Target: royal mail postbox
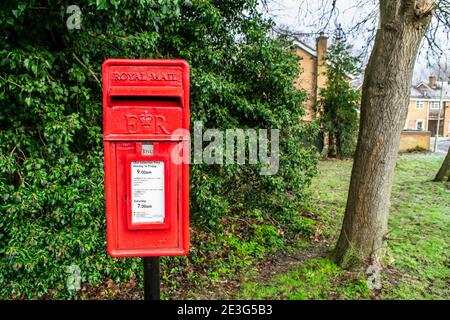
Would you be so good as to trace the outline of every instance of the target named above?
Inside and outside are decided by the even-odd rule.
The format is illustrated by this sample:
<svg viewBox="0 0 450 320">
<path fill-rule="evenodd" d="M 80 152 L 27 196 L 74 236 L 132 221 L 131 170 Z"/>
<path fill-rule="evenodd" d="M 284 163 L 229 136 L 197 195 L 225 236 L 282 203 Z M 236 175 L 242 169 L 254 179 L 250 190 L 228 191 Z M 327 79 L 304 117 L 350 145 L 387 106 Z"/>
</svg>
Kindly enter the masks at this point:
<svg viewBox="0 0 450 320">
<path fill-rule="evenodd" d="M 104 165 L 105 177 L 107 236 L 107 246 L 109 254 L 113 257 L 177 256 L 187 254 L 189 246 L 189 171 L 188 164 L 173 157 L 183 157 L 182 153 L 189 149 L 180 146 L 189 142 L 189 126 L 190 122 L 189 101 L 189 66 L 184 60 L 152 60 L 108 59 L 102 65 L 103 93 Z"/>
</svg>

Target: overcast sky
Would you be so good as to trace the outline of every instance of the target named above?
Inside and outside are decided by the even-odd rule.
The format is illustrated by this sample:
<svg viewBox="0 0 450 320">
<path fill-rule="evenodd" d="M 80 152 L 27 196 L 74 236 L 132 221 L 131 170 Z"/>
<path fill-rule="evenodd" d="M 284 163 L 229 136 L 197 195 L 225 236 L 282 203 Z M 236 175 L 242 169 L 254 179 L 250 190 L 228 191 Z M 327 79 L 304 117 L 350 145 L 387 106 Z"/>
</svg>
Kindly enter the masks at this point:
<svg viewBox="0 0 450 320">
<path fill-rule="evenodd" d="M 293 31 L 299 32 L 304 34 L 303 40 L 304 40 L 313 46 L 318 32 L 324 30 L 328 36 L 332 36 L 333 32 L 338 24 L 341 24 L 343 29 L 346 33 L 348 42 L 354 46 L 355 55 L 361 53 L 364 48 L 368 49 L 368 44 L 372 42 L 371 38 L 378 23 L 378 0 L 337 0 L 336 10 L 330 20 L 329 11 L 331 7 L 332 0 L 268 0 L 268 8 L 262 9 L 266 16 L 274 20 L 278 27 L 283 28 L 288 28 Z M 432 67 L 427 66 L 430 54 L 426 42 L 424 42 L 421 48 L 417 61 L 415 71 L 415 78 L 416 82 L 420 78 L 425 78 L 431 73 L 437 73 L 437 71 L 432 71 Z M 441 48 L 449 54 L 450 53 L 449 34 L 449 26 L 438 29 L 438 41 Z M 368 22 L 356 33 L 350 33 L 350 29 L 368 17 L 373 18 Z M 441 55 L 441 65 L 445 65 L 445 61 L 450 60 L 446 57 Z M 439 70 L 436 66 L 436 59 L 431 59 L 434 65 L 434 69 Z"/>
</svg>

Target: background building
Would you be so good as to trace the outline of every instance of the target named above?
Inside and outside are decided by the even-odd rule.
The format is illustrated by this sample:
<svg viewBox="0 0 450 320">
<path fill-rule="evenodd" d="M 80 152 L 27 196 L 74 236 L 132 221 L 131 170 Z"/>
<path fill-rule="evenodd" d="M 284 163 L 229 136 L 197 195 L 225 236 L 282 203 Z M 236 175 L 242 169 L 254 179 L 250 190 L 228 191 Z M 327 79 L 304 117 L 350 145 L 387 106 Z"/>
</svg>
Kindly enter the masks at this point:
<svg viewBox="0 0 450 320">
<path fill-rule="evenodd" d="M 324 33 L 320 33 L 316 40 L 316 47 L 312 48 L 304 42 L 296 38 L 294 34 L 293 39 L 297 55 L 301 57 L 300 65 L 302 71 L 297 81 L 296 86 L 306 91 L 308 98 L 304 105 L 305 111 L 306 113 L 303 120 L 310 121 L 317 118 L 317 110 L 316 106 L 320 89 L 325 88 L 327 80 L 327 64 L 326 60 L 327 46 L 327 38 Z"/>
<path fill-rule="evenodd" d="M 430 131 L 433 137 L 436 133 L 438 122 L 438 117 L 440 118 L 439 123 L 439 136 L 450 137 L 450 85 L 448 81 L 437 81 L 436 76 L 430 76 L 428 81 L 422 81 L 417 84 L 412 86 L 407 119 L 405 123 L 404 129 L 409 130 Z"/>
</svg>

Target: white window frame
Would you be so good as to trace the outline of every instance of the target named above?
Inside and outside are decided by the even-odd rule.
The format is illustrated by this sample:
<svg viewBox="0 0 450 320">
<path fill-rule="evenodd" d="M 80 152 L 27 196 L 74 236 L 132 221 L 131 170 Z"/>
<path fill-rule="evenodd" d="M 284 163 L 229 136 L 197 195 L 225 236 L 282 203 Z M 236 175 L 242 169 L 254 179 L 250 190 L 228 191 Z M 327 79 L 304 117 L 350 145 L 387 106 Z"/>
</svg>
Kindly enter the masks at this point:
<svg viewBox="0 0 450 320">
<path fill-rule="evenodd" d="M 431 101 L 430 104 L 430 109 L 433 110 L 440 110 L 441 108 L 440 102 L 438 101 Z M 438 105 L 437 106 L 437 107 L 434 106 Z"/>
<path fill-rule="evenodd" d="M 449 119 L 448 126 L 448 133 L 450 133 L 450 121 Z"/>
<path fill-rule="evenodd" d="M 425 121 L 422 119 L 417 119 L 416 122 L 416 130 L 424 131 L 425 129 L 425 125 L 424 127 Z M 418 124 L 421 123 L 422 123 L 422 127 L 423 128 L 419 129 Z"/>
<path fill-rule="evenodd" d="M 416 109 L 424 109 L 424 101 L 421 101 L 417 100 L 416 103 Z"/>
</svg>

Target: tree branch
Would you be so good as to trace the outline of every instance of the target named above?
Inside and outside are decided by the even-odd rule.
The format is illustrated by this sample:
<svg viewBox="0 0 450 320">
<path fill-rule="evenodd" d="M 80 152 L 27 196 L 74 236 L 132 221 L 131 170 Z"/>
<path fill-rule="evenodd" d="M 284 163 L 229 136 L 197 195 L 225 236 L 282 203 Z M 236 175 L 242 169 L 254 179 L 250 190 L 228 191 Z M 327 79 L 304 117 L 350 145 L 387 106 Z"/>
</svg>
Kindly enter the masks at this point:
<svg viewBox="0 0 450 320">
<path fill-rule="evenodd" d="M 72 55 L 74 58 L 76 60 L 87 70 L 89 71 L 91 75 L 92 75 L 99 85 L 101 85 L 101 83 L 100 81 L 95 74 L 92 69 L 84 64 L 81 60 L 82 59 L 79 59 L 75 53 L 72 53 Z"/>
</svg>

